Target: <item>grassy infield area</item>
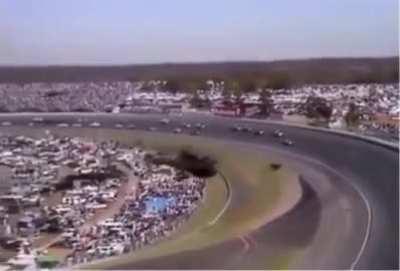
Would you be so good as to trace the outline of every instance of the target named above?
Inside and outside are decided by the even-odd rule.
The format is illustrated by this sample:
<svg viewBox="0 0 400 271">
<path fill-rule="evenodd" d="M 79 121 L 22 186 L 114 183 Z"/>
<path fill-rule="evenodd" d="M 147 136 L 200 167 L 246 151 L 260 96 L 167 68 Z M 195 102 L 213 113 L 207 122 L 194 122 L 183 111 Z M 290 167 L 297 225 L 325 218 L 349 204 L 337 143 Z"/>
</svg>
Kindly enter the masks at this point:
<svg viewBox="0 0 400 271">
<path fill-rule="evenodd" d="M 197 153 L 210 156 L 218 161 L 217 167 L 229 183 L 232 198 L 229 205 L 221 216 L 220 214 L 228 200 L 227 187 L 221 176 L 217 175 L 207 181 L 207 189 L 204 201 L 192 217 L 174 234 L 163 241 L 126 255 L 97 262 L 83 267 L 92 269 L 111 268 L 116 264 L 127 263 L 177 253 L 186 250 L 202 248 L 241 236 L 256 229 L 270 220 L 274 214 L 276 207 L 292 196 L 293 189 L 288 186 L 295 187 L 296 194 L 299 190 L 296 174 L 283 166 L 280 170 L 272 171 L 269 167 L 270 160 L 261 153 L 234 148 L 230 144 L 222 141 L 182 135 L 159 135 L 151 133 L 135 131 L 120 131 L 108 129 L 70 129 L 62 130 L 57 129 L 61 134 L 78 135 L 99 140 L 112 138 L 121 142 L 139 144 L 165 152 L 178 151 L 183 148 L 192 150 Z M 266 263 L 266 268 L 285 268 L 290 260 L 288 257 Z M 209 223 L 219 217 L 213 225 Z"/>
</svg>

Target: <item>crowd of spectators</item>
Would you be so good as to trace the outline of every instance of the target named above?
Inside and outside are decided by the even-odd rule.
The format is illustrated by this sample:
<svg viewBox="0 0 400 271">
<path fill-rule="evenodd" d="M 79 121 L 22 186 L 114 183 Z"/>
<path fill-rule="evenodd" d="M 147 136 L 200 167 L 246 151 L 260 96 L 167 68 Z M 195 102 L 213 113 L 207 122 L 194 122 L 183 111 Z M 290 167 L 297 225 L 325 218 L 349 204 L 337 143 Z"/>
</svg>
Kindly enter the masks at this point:
<svg viewBox="0 0 400 271">
<path fill-rule="evenodd" d="M 212 111 L 229 97 L 234 103 L 239 101 L 250 104 L 262 104 L 261 89 L 254 89 L 254 91 L 236 91 L 229 89 L 222 84 L 208 84 L 208 90 L 198 90 L 193 94 L 180 90 L 169 91 L 160 86 L 143 82 L 90 82 L 88 83 L 34 83 L 21 85 L 17 84 L 0 84 L 0 112 L 112 112 L 116 113 L 143 112 L 170 112 L 174 110 L 181 111 L 192 106 L 194 97 L 199 101 L 208 101 L 194 104 L 206 104 L 208 109 Z M 310 97 L 318 97 L 324 99 L 332 109 L 332 113 L 329 119 L 330 126 L 345 126 L 345 117 L 349 109 L 350 104 L 357 106 L 361 121 L 357 125 L 360 131 L 375 131 L 397 137 L 398 133 L 398 116 L 400 109 L 398 102 L 399 98 L 399 84 L 349 84 L 345 85 L 331 84 L 319 85 L 315 84 L 283 89 L 265 89 L 270 95 L 271 111 L 284 116 L 298 115 L 305 116 L 304 105 Z M 237 96 L 238 92 L 241 96 L 239 100 Z M 397 119 L 397 121 L 390 121 L 390 119 Z"/>
<path fill-rule="evenodd" d="M 319 97 L 325 100 L 328 105 L 332 108 L 332 113 L 328 121 L 333 128 L 338 124 L 342 126 L 350 126 L 346 121 L 346 117 L 352 105 L 356 109 L 360 119 L 355 125 L 361 132 L 372 132 L 379 131 L 381 136 L 383 133 L 398 139 L 399 132 L 399 112 L 400 108 L 398 102 L 400 97 L 398 84 L 358 84 L 356 85 L 320 85 L 306 86 L 302 88 L 281 91 L 273 96 L 276 107 L 284 114 L 306 114 L 302 109 L 302 105 L 306 103 L 309 97 Z"/>
<path fill-rule="evenodd" d="M 123 102 L 129 94 L 130 94 L 139 86 L 138 83 L 124 82 L 109 82 L 99 83 L 34 83 L 21 85 L 17 84 L 0 84 L 0 111 L 5 112 L 98 112 L 104 112 L 112 110 L 113 107 Z"/>
<path fill-rule="evenodd" d="M 70 237 L 64 240 L 64 244 L 74 244 L 74 249 L 66 261 L 66 265 L 82 263 L 132 251 L 145 245 L 154 243 L 160 239 L 169 235 L 183 222 L 192 214 L 196 207 L 198 201 L 202 198 L 205 182 L 201 179 L 187 175 L 183 177 L 172 168 L 167 166 L 160 166 L 145 173 L 144 178 L 140 179 L 136 195 L 127 195 L 124 203 L 120 211 L 111 218 L 102 221 L 80 232 L 76 230 L 72 233 Z"/>
<path fill-rule="evenodd" d="M 398 139 L 399 119 L 400 107 L 398 102 L 400 97 L 399 88 L 399 84 L 353 84 L 341 85 L 337 84 L 327 85 L 307 85 L 285 89 L 266 89 L 270 99 L 270 111 L 284 118 L 295 115 L 299 116 L 310 117 L 304 109 L 311 98 L 317 98 L 331 108 L 331 112 L 327 121 L 330 127 L 334 127 L 347 128 L 346 115 L 349 111 L 351 105 L 355 106 L 360 117 L 360 121 L 355 124 L 360 131 L 368 132 L 379 131 L 380 135 L 385 134 Z M 227 99 L 226 91 L 220 90 L 211 90 L 207 92 L 200 92 L 201 99 L 210 99 L 211 104 L 219 104 Z M 261 89 L 251 92 L 241 93 L 240 101 L 246 104 L 262 104 Z M 228 92 L 228 98 L 233 102 L 238 99 L 233 92 Z"/>
</svg>

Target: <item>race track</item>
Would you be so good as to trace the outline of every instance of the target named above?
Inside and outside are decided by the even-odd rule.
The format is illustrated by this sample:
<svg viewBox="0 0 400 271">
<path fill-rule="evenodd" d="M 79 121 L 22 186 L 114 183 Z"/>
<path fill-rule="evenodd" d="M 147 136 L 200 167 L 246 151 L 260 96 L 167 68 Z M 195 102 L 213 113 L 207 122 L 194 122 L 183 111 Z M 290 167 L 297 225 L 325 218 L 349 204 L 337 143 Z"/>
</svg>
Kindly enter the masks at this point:
<svg viewBox="0 0 400 271">
<path fill-rule="evenodd" d="M 287 214 L 240 239 L 231 240 L 205 249 L 188 251 L 155 259 L 121 265 L 114 265 L 113 269 L 146 268 L 205 268 L 244 269 L 263 268 L 269 264 L 258 260 L 264 256 L 266 260 L 280 257 L 288 246 L 296 249 L 297 253 L 287 265 L 288 268 L 371 269 L 398 269 L 399 209 L 399 187 L 398 150 L 384 147 L 348 137 L 324 132 L 266 123 L 251 123 L 240 120 L 193 114 L 172 118 L 169 125 L 160 124 L 161 115 L 124 115 L 88 114 L 83 117 L 86 124 L 95 120 L 101 122 L 103 126 L 113 128 L 116 123 L 134 123 L 138 129 L 147 129 L 151 126 L 157 127 L 158 132 L 171 132 L 178 124 L 202 122 L 208 124 L 202 136 L 230 142 L 236 147 L 272 154 L 280 161 L 291 166 L 302 174 L 303 197 L 296 207 Z M 0 121 L 10 121 L 15 125 L 26 125 L 31 121 L 32 115 L 0 115 Z M 255 136 L 249 133 L 234 133 L 228 129 L 235 124 L 264 130 L 266 134 L 262 136 Z M 73 114 L 45 115 L 46 119 L 54 124 L 62 122 L 74 123 L 79 116 Z M 291 147 L 284 146 L 270 135 L 278 127 L 294 141 L 295 145 Z M 233 191 L 234 195 L 241 192 Z"/>
</svg>

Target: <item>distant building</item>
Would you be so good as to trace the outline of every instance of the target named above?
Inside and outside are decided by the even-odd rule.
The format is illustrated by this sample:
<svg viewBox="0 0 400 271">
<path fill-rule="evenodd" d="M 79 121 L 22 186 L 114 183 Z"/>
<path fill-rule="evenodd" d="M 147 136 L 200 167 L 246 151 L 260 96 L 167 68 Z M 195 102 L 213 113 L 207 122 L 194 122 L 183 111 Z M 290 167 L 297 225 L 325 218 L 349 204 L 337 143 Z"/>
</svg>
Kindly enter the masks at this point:
<svg viewBox="0 0 400 271">
<path fill-rule="evenodd" d="M 392 125 L 398 127 L 400 127 L 400 118 L 397 114 L 397 116 L 394 115 L 392 116 L 384 114 L 375 114 L 374 119 L 377 123 L 382 124 Z"/>
<path fill-rule="evenodd" d="M 159 106 L 161 109 L 163 113 L 178 113 L 182 112 L 183 105 L 180 103 L 161 103 L 163 104 L 159 104 Z"/>
<path fill-rule="evenodd" d="M 240 111 L 240 115 L 242 116 L 246 116 L 248 117 L 256 115 L 256 114 L 260 113 L 260 104 L 255 102 L 244 102 L 246 103 L 242 103 L 239 105 Z"/>
<path fill-rule="evenodd" d="M 240 109 L 238 106 L 232 105 L 228 105 L 221 104 L 213 106 L 211 110 L 213 114 L 223 116 L 236 117 L 240 116 Z"/>
<path fill-rule="evenodd" d="M 216 115 L 226 116 L 237 117 L 247 116 L 248 117 L 253 116 L 259 113 L 260 112 L 260 108 L 259 103 L 255 103 L 247 102 L 246 103 L 234 104 L 218 104 L 213 107 L 211 111 Z"/>
</svg>

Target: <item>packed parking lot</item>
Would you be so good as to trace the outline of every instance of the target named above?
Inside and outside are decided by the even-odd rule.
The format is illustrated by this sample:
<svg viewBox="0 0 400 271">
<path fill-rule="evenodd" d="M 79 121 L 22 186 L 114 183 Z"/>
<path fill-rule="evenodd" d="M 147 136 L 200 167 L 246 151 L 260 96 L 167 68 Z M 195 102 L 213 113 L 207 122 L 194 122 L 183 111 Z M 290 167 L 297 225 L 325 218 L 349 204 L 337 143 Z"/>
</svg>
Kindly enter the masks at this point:
<svg viewBox="0 0 400 271">
<path fill-rule="evenodd" d="M 196 177 L 189 173 L 166 165 L 156 165 L 146 160 L 147 150 L 134 146 L 126 146 L 114 141 L 95 142 L 77 137 L 59 137 L 48 132 L 46 137 L 36 138 L 3 134 L 0 138 L 0 165 L 3 172 L 10 172 L 8 187 L 4 186 L 0 192 L 0 246 L 3 251 L 19 251 L 16 256 L 7 261 L 12 265 L 18 265 L 29 256 L 51 252 L 55 249 L 63 252 L 59 265 L 66 266 L 95 260 L 132 251 L 169 235 L 193 213 L 202 198 L 205 185 L 204 179 Z"/>
</svg>

